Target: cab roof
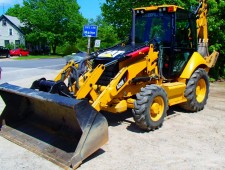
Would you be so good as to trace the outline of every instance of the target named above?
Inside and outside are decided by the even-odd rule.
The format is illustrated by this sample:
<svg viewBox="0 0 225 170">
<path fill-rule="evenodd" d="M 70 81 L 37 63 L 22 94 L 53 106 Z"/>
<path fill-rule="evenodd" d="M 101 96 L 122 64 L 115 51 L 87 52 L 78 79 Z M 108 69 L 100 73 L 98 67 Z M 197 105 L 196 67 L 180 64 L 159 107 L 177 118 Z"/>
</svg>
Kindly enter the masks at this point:
<svg viewBox="0 0 225 170">
<path fill-rule="evenodd" d="M 144 7 L 134 8 L 135 11 L 138 10 L 153 11 L 154 11 L 164 8 L 170 8 L 174 10 L 170 12 L 176 12 L 178 8 L 179 9 L 183 10 L 185 9 L 179 6 L 173 5 L 158 5 L 160 6 L 156 6 Z"/>
</svg>

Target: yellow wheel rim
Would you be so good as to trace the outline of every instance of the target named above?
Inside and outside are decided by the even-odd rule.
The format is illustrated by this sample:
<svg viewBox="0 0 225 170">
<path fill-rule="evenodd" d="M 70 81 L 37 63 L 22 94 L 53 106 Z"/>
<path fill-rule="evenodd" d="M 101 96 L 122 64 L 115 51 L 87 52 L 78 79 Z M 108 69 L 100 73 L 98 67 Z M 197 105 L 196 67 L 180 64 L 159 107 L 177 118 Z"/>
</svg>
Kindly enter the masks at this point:
<svg viewBox="0 0 225 170">
<path fill-rule="evenodd" d="M 205 99 L 206 93 L 206 83 L 204 79 L 200 79 L 197 84 L 196 89 L 196 98 L 199 103 L 200 103 Z"/>
<path fill-rule="evenodd" d="M 161 96 L 157 96 L 153 101 L 153 102 L 150 109 L 150 116 L 153 121 L 157 121 L 160 120 L 161 116 L 162 117 L 164 110 L 164 101 L 162 97 Z"/>
</svg>

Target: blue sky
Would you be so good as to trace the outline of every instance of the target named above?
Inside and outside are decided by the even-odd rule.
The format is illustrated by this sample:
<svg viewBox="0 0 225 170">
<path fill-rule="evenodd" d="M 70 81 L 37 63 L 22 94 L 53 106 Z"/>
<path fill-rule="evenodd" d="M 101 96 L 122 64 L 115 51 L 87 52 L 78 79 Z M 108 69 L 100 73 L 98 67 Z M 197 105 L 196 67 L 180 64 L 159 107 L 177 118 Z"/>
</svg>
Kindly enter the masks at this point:
<svg viewBox="0 0 225 170">
<path fill-rule="evenodd" d="M 84 17 L 89 19 L 92 18 L 96 19 L 96 16 L 101 14 L 100 4 L 104 3 L 106 1 L 104 0 L 77 0 L 78 3 L 81 8 L 80 11 Z M 20 4 L 22 5 L 23 0 L 0 0 L 0 15 L 5 14 L 3 13 L 7 11 L 7 9 L 14 6 L 14 4 Z"/>
<path fill-rule="evenodd" d="M 104 0 L 77 0 L 77 1 L 81 8 L 80 11 L 84 17 L 90 19 L 90 18 L 94 18 L 95 19 L 97 15 L 100 15 L 101 13 L 100 4 L 102 4 L 106 1 Z"/>
</svg>

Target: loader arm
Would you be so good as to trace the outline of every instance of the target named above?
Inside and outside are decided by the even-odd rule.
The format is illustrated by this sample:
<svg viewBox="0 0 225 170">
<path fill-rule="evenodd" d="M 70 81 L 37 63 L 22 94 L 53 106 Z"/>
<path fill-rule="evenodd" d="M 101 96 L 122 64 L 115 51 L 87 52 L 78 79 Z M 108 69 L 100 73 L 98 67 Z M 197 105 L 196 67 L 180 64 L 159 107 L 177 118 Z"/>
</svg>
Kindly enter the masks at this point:
<svg viewBox="0 0 225 170">
<path fill-rule="evenodd" d="M 77 92 L 76 94 L 76 98 L 79 99 L 85 98 L 89 93 L 94 93 L 93 88 L 93 87 L 96 83 L 102 74 L 105 69 L 105 67 L 102 63 L 102 65 L 98 65 L 93 71 L 89 71 L 88 73 L 84 75 L 84 77 L 88 75 L 89 75 L 86 79 L 83 85 Z"/>
<path fill-rule="evenodd" d="M 55 78 L 54 81 L 56 82 L 60 80 L 63 81 L 67 78 L 68 78 L 69 75 L 71 71 L 71 67 L 75 66 L 76 67 L 77 67 L 77 63 L 76 63 L 72 60 L 70 60 L 63 68 L 60 72 Z"/>
<path fill-rule="evenodd" d="M 151 43 L 148 54 L 137 62 L 121 69 L 117 75 L 111 81 L 108 86 L 97 85 L 97 83 L 104 71 L 106 67 L 108 67 L 116 63 L 117 60 L 104 64 L 100 64 L 94 69 L 88 71 L 84 74 L 78 78 L 76 80 L 68 89 L 73 94 L 74 98 L 79 99 L 85 99 L 83 98 L 89 99 L 90 104 L 98 111 L 100 111 L 102 107 L 106 107 L 109 102 L 112 102 L 113 98 L 119 94 L 123 89 L 127 89 L 129 85 L 133 82 L 139 81 L 137 75 L 142 72 L 146 68 L 144 79 L 150 79 L 149 77 L 153 75 L 153 74 L 158 76 L 157 62 L 158 56 L 158 52 L 154 52 L 154 47 Z M 77 63 L 71 60 L 66 65 L 55 78 L 54 82 L 62 81 L 63 82 L 71 76 L 73 69 L 77 70 Z M 139 90 L 139 86 L 132 91 L 132 95 L 135 95 Z M 139 52 L 138 55 L 143 55 L 144 53 Z M 97 91 L 100 87 L 101 94 Z M 79 84 L 79 88 L 75 88 L 77 84 Z"/>
<path fill-rule="evenodd" d="M 158 57 L 158 52 L 153 52 L 153 46 L 151 43 L 148 55 L 141 60 L 137 62 L 126 67 L 122 68 L 105 89 L 98 97 L 91 106 L 93 107 L 98 111 L 102 110 L 102 108 L 107 107 L 110 102 L 120 93 L 126 88 L 131 85 L 133 80 L 138 77 L 138 75 L 146 69 L 146 73 L 147 73 L 145 78 L 149 78 L 150 81 L 150 75 L 157 75 L 158 77 L 158 72 L 152 70 L 157 70 L 156 64 L 158 63 L 156 61 Z M 135 95 L 137 91 L 133 90 L 133 94 L 130 95 Z M 131 89 L 128 90 L 132 93 Z M 125 106 L 126 110 L 127 108 L 126 107 L 128 106 Z"/>
</svg>

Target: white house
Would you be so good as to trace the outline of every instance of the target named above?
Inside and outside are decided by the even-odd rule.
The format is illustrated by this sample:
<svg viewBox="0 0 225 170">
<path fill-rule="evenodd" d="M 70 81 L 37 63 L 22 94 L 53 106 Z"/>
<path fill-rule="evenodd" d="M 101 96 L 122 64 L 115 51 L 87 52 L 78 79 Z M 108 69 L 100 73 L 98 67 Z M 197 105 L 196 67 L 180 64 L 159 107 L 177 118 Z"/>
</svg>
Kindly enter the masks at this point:
<svg viewBox="0 0 225 170">
<path fill-rule="evenodd" d="M 0 18 L 0 46 L 6 46 L 7 44 L 11 44 L 11 43 L 15 44 L 15 48 L 16 47 L 20 44 L 25 44 L 25 40 L 24 35 L 21 29 L 21 28 L 23 25 L 17 17 L 13 17 L 8 15 L 2 15 Z"/>
</svg>

